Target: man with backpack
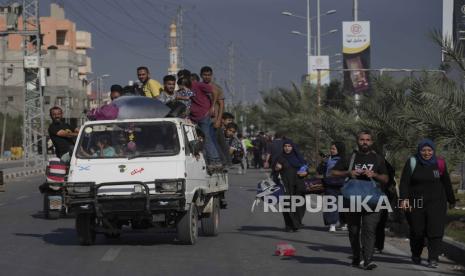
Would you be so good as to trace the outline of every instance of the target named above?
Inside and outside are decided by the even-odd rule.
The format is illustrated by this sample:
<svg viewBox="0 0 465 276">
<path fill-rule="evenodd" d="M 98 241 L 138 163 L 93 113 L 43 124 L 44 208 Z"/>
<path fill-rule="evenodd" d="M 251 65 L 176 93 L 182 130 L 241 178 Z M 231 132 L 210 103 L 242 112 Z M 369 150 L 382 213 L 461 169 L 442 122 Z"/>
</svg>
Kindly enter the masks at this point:
<svg viewBox="0 0 465 276">
<path fill-rule="evenodd" d="M 345 177 L 352 179 L 363 180 L 355 183 L 357 185 L 372 185 L 372 181 L 378 182 L 381 186 L 386 184 L 388 181 L 387 169 L 383 157 L 375 153 L 372 149 L 373 142 L 372 135 L 369 131 L 360 131 L 357 136 L 358 151 L 354 152 L 349 159 L 342 159 L 333 167 L 332 176 Z M 364 210 L 359 211 L 355 210 L 350 210 L 346 215 L 349 231 L 349 237 L 353 255 L 352 266 L 357 267 L 361 265 L 361 258 L 363 258 L 363 269 L 370 270 L 374 269 L 378 266 L 372 261 L 374 250 L 376 235 L 376 230 L 380 217 L 380 213 L 372 211 Z M 342 192 L 345 200 L 347 195 L 344 194 L 344 185 Z M 360 231 L 362 237 L 360 240 Z M 345 186 L 350 183 L 346 182 Z"/>
</svg>

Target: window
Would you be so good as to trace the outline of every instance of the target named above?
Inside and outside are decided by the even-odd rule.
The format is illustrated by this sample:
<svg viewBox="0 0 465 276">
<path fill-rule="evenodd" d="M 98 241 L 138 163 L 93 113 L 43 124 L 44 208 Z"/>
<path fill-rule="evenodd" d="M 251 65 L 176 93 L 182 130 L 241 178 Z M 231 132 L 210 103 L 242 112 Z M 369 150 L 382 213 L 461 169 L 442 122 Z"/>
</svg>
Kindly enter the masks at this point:
<svg viewBox="0 0 465 276">
<path fill-rule="evenodd" d="M 60 106 L 62 106 L 63 102 L 63 98 L 61 97 L 57 97 L 55 101 L 55 105 Z"/>
<path fill-rule="evenodd" d="M 14 101 L 14 97 L 12 96 L 8 96 L 8 102 L 13 102 Z"/>
<path fill-rule="evenodd" d="M 122 123 L 100 124 L 86 126 L 79 142 L 77 156 L 79 158 L 87 159 L 94 158 L 127 158 L 169 156 L 173 156 L 178 154 L 180 150 L 179 142 L 176 125 L 170 122 L 141 122 L 139 123 Z"/>
<path fill-rule="evenodd" d="M 7 68 L 7 72 L 8 74 L 12 74 L 14 70 L 14 68 L 12 64 L 9 65 L 11 66 Z"/>
<path fill-rule="evenodd" d="M 56 33 L 56 44 L 59 45 L 65 45 L 66 40 L 66 36 L 67 32 L 66 30 L 57 30 Z"/>
<path fill-rule="evenodd" d="M 46 76 L 49 77 L 50 77 L 50 71 L 51 73 L 50 68 L 46 68 Z"/>
<path fill-rule="evenodd" d="M 44 104 L 49 105 L 50 103 L 51 97 L 49 96 L 45 96 L 44 99 Z"/>
</svg>

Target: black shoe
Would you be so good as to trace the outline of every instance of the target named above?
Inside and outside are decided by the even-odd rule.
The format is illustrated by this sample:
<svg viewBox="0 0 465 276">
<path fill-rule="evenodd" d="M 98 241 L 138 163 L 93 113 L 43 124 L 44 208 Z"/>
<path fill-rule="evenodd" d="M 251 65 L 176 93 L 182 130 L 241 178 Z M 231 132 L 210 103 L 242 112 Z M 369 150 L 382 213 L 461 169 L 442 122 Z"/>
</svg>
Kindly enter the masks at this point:
<svg viewBox="0 0 465 276">
<path fill-rule="evenodd" d="M 421 264 L 421 257 L 416 256 L 412 256 L 411 259 L 414 264 L 419 265 Z"/>
<path fill-rule="evenodd" d="M 360 267 L 360 259 L 353 259 L 352 262 L 352 267 Z"/>
<path fill-rule="evenodd" d="M 294 232 L 294 228 L 286 226 L 285 228 L 285 232 Z"/>
<path fill-rule="evenodd" d="M 377 268 L 377 266 L 374 262 L 370 261 L 368 261 L 364 263 L 364 269 L 367 270 L 372 270 L 376 268 Z"/>
<path fill-rule="evenodd" d="M 438 268 L 439 264 L 438 266 L 438 261 L 434 260 L 429 260 L 428 263 L 428 267 L 431 268 Z"/>
</svg>

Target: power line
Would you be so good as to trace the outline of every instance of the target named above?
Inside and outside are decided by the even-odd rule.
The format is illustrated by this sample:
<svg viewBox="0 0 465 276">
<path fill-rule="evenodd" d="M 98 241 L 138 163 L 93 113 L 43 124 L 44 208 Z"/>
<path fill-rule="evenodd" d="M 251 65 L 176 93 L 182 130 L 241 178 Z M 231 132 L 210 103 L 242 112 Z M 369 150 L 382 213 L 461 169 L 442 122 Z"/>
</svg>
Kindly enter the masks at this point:
<svg viewBox="0 0 465 276">
<path fill-rule="evenodd" d="M 122 10 L 125 15 L 138 26 L 142 27 L 144 30 L 151 34 L 158 40 L 164 43 L 166 42 L 163 38 L 157 37 L 160 35 L 156 33 L 155 33 L 146 27 L 144 23 L 141 23 L 137 21 L 140 19 L 135 19 L 131 14 L 127 12 L 125 8 L 118 3 L 119 2 L 115 0 L 111 2 L 107 0 L 104 1 L 108 3 L 113 3 L 121 10 Z"/>
<path fill-rule="evenodd" d="M 126 41 L 113 36 L 109 34 L 96 25 L 90 20 L 88 19 L 79 12 L 70 4 L 72 2 L 68 2 L 68 6 L 70 9 L 75 15 L 83 20 L 97 31 L 108 38 L 117 42 L 118 42 L 123 44 L 116 44 L 116 46 L 119 46 L 124 48 L 134 55 L 136 55 L 149 59 L 156 61 L 166 60 L 166 58 L 155 58 L 151 56 L 149 56 L 134 50 L 134 48 L 131 44 Z"/>
</svg>

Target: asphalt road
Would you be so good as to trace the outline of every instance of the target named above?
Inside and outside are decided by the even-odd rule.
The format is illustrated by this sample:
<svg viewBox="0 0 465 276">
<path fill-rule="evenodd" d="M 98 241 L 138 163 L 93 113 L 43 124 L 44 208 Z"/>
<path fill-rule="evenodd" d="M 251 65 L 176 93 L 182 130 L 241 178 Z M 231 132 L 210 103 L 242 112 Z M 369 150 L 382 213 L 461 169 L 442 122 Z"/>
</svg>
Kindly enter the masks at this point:
<svg viewBox="0 0 465 276">
<path fill-rule="evenodd" d="M 0 275 L 197 275 L 372 275 L 463 275 L 451 269 L 452 263 L 441 263 L 440 269 L 434 270 L 411 264 L 407 253 L 387 243 L 385 253 L 374 257 L 379 266 L 375 271 L 366 271 L 351 267 L 350 250 L 347 232 L 329 233 L 322 223 L 321 213 L 307 214 L 304 221 L 305 228 L 296 233 L 283 233 L 283 220 L 281 214 L 271 213 L 263 213 L 261 208 L 257 208 L 253 214 L 250 209 L 255 193 L 256 182 L 265 174 L 256 170 L 244 175 L 230 174 L 231 188 L 227 195 L 229 204 L 228 209 L 221 211 L 220 235 L 216 237 L 200 237 L 196 245 L 191 246 L 177 244 L 174 233 L 124 233 L 118 240 L 108 240 L 102 235 L 97 237 L 96 245 L 87 247 L 78 245 L 72 217 L 55 220 L 46 220 L 42 218 L 41 210 L 42 198 L 37 189 L 43 179 L 39 177 L 17 179 L 7 184 L 7 192 L 0 194 Z M 284 257 L 274 256 L 274 250 L 277 243 L 282 241 L 290 243 L 297 249 L 296 257 Z"/>
</svg>

